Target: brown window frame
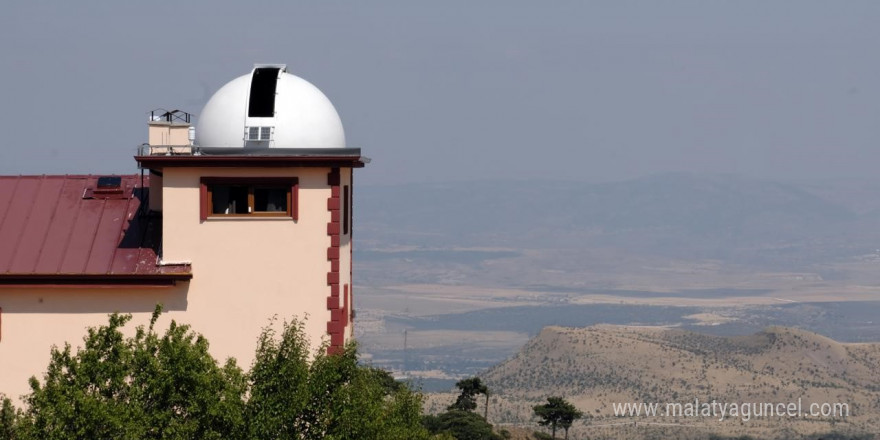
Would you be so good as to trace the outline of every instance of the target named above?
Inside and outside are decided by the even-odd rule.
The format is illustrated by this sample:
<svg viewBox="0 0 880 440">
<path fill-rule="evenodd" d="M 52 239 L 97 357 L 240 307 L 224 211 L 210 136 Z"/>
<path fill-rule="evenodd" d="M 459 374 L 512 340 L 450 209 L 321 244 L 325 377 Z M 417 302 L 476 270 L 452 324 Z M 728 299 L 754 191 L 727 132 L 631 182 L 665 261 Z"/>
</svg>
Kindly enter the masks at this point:
<svg viewBox="0 0 880 440">
<path fill-rule="evenodd" d="M 200 220 L 204 221 L 210 218 L 290 218 L 298 221 L 298 195 L 299 183 L 297 177 L 201 177 L 200 182 Z M 250 213 L 227 214 L 217 214 L 213 213 L 211 185 L 232 185 L 248 187 L 248 205 L 251 209 Z M 254 211 L 254 188 L 261 187 L 285 188 L 287 192 L 287 212 L 268 212 Z"/>
</svg>

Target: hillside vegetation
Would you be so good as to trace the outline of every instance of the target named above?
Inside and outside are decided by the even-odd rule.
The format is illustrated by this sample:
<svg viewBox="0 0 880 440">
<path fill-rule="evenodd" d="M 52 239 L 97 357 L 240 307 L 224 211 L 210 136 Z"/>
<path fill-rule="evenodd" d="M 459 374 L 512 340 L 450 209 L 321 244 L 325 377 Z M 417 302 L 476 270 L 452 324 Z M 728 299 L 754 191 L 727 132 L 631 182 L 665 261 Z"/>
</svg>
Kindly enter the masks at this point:
<svg viewBox="0 0 880 440">
<path fill-rule="evenodd" d="M 791 328 L 774 327 L 753 335 L 733 337 L 712 336 L 676 329 L 649 327 L 597 326 L 586 328 L 547 327 L 513 357 L 491 369 L 482 377 L 497 396 L 489 412 L 492 423 L 530 424 L 528 408 L 548 395 L 561 395 L 592 416 L 574 426 L 573 439 L 596 435 L 612 435 L 616 438 L 653 438 L 657 435 L 674 435 L 678 438 L 704 438 L 711 433 L 731 436 L 748 434 L 762 438 L 794 438 L 818 432 L 878 433 L 880 427 L 880 344 L 843 344 L 816 334 Z M 747 421 L 736 417 L 720 421 L 712 417 L 614 417 L 613 404 L 631 402 L 691 402 L 696 399 L 702 402 L 737 403 L 786 403 L 801 400 L 805 413 L 810 403 L 845 403 L 849 405 L 849 417 L 754 417 Z"/>
</svg>

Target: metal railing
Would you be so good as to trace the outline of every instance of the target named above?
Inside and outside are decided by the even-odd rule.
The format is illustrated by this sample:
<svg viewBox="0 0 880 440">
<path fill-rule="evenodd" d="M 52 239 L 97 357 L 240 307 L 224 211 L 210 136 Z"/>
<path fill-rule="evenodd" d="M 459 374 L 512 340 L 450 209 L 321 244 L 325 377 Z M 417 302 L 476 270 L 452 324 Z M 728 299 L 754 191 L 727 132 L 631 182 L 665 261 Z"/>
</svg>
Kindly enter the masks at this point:
<svg viewBox="0 0 880 440">
<path fill-rule="evenodd" d="M 187 112 L 177 109 L 169 111 L 161 108 L 150 111 L 149 121 L 153 122 L 184 123 L 188 124 L 191 123 L 191 114 Z"/>
<path fill-rule="evenodd" d="M 198 147 L 190 145 L 152 145 L 144 143 L 138 146 L 137 149 L 137 156 L 167 156 L 190 155 L 199 154 Z"/>
</svg>

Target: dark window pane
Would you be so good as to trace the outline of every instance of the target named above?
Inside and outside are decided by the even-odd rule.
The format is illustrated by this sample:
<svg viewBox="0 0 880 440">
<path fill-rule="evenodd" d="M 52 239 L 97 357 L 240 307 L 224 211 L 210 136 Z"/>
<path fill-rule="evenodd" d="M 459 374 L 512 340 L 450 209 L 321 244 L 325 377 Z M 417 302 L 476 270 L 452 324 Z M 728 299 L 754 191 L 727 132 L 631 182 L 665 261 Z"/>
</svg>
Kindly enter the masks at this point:
<svg viewBox="0 0 880 440">
<path fill-rule="evenodd" d="M 343 226 L 343 234 L 349 234 L 350 210 L 350 205 L 349 186 L 343 186 L 343 212 L 342 216 Z"/>
<path fill-rule="evenodd" d="M 287 212 L 287 190 L 284 188 L 274 188 L 258 187 L 254 189 L 254 195 L 255 211 L 260 212 Z"/>
<path fill-rule="evenodd" d="M 103 177 L 99 177 L 97 181 L 97 189 L 104 189 L 121 188 L 121 176 L 105 176 Z"/>
<path fill-rule="evenodd" d="M 256 68 L 252 76 L 249 99 L 248 117 L 274 117 L 276 86 L 279 68 Z"/>
<path fill-rule="evenodd" d="M 220 185 L 212 185 L 210 188 L 212 196 L 212 214 L 248 214 L 248 186 Z"/>
</svg>

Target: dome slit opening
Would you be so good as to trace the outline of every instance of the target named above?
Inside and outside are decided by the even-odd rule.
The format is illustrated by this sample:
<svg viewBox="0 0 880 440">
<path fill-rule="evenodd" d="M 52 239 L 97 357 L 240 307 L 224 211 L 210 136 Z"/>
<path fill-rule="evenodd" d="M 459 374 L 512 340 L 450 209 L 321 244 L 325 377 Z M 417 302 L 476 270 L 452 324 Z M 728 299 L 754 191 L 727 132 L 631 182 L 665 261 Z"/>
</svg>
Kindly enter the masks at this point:
<svg viewBox="0 0 880 440">
<path fill-rule="evenodd" d="M 266 67 L 264 68 L 256 68 L 253 73 L 251 83 L 248 108 L 248 117 L 274 117 L 275 111 L 275 100 L 278 75 L 280 69 L 276 67 Z"/>
</svg>

